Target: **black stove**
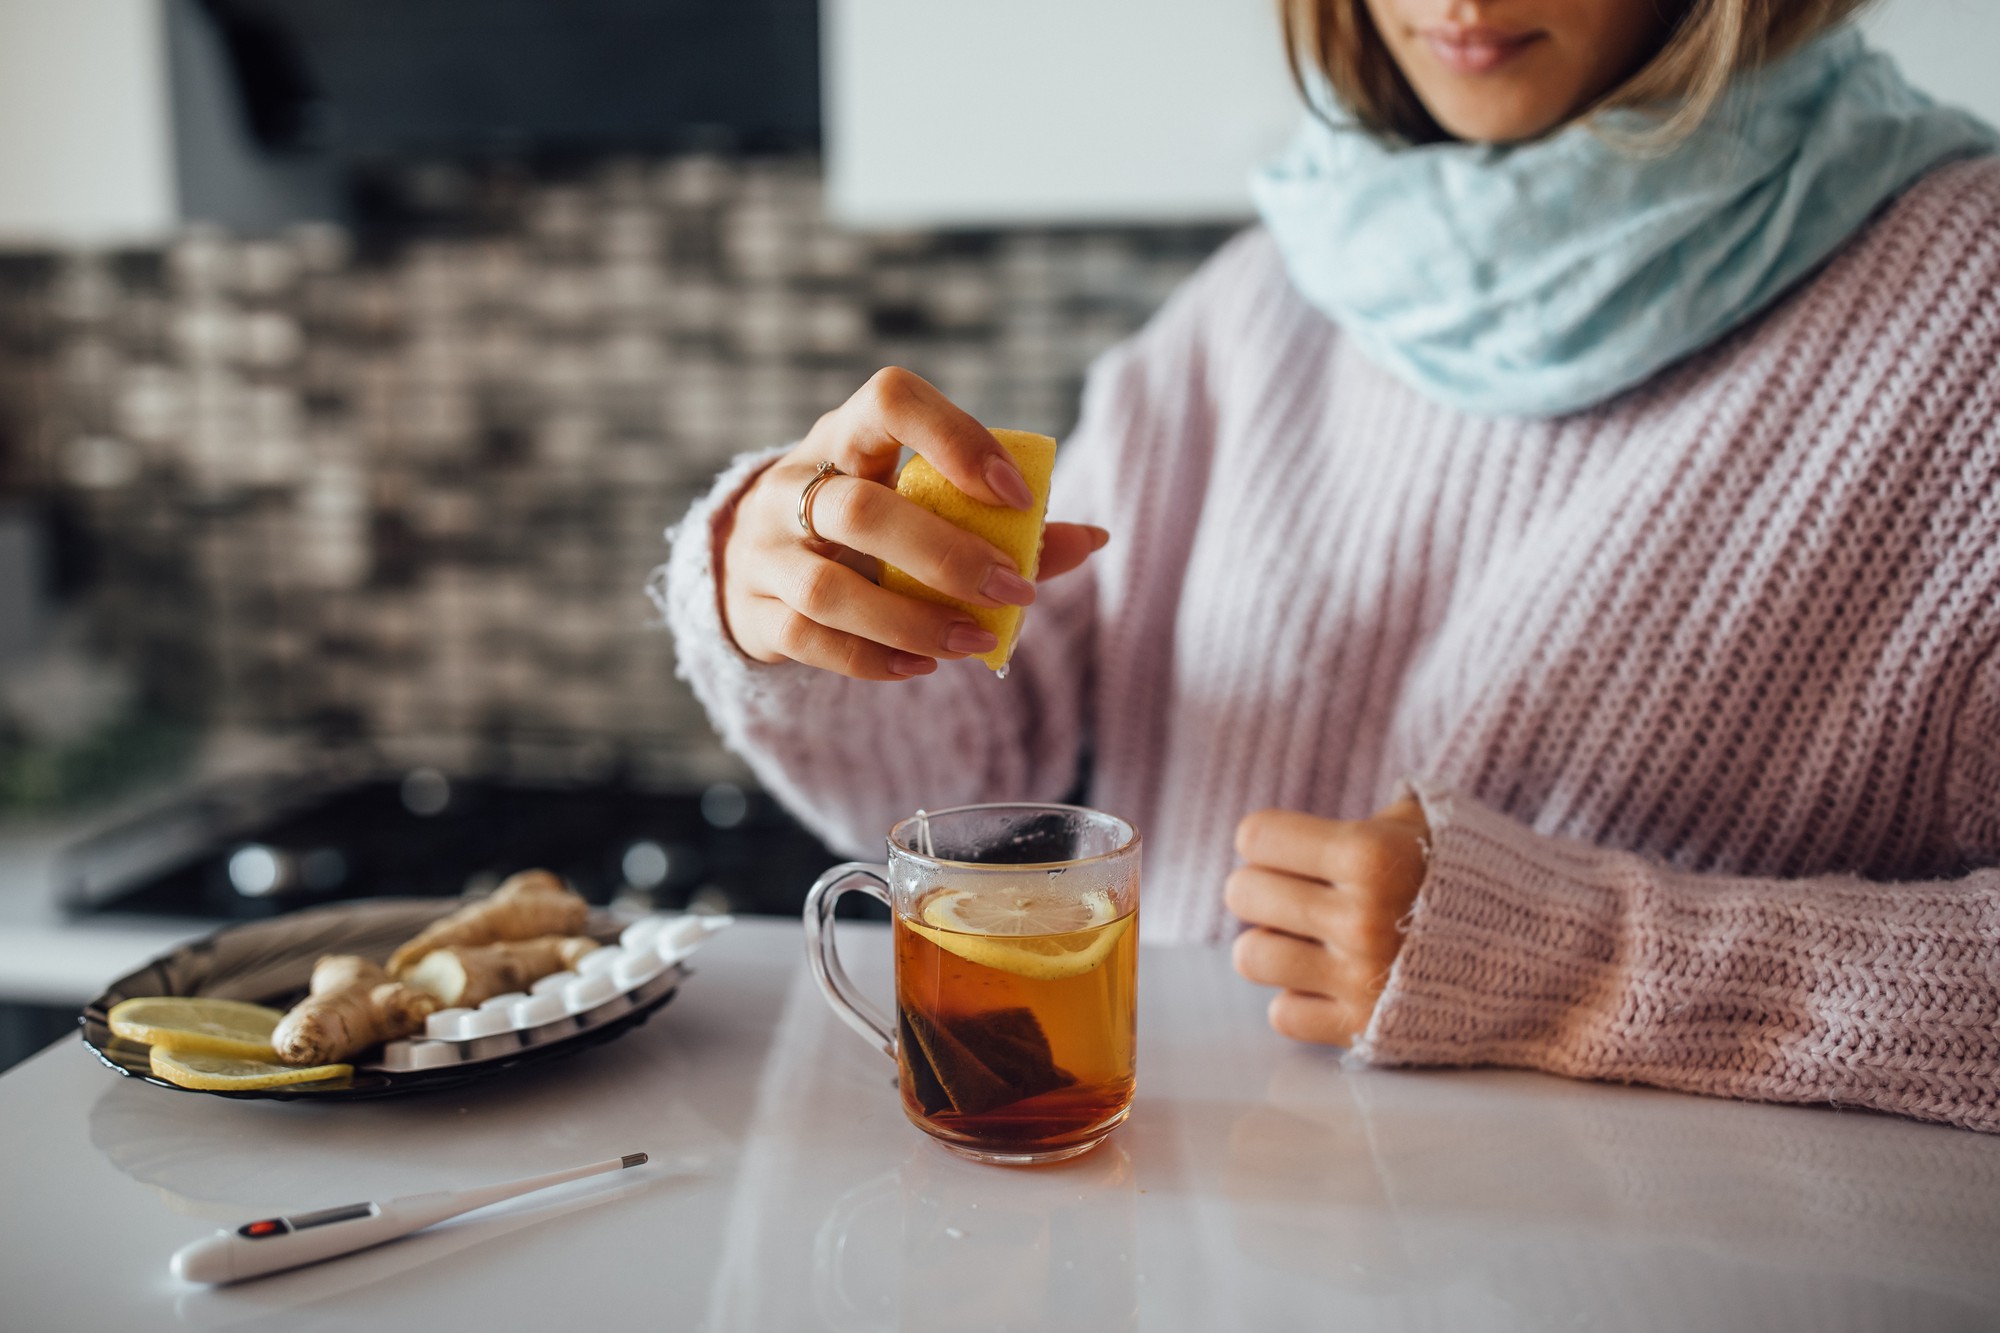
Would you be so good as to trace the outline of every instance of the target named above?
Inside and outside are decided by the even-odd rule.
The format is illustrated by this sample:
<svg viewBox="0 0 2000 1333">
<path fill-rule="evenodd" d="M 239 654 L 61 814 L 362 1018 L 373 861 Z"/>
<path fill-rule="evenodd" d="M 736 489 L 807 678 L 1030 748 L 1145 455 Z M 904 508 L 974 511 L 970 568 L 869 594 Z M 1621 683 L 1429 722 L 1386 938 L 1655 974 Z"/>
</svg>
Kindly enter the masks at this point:
<svg viewBox="0 0 2000 1333">
<path fill-rule="evenodd" d="M 243 921 L 343 899 L 380 896 L 453 896 L 486 892 L 514 871 L 535 867 L 556 871 L 592 902 L 646 910 L 702 910 L 796 915 L 814 878 L 838 858 L 763 793 L 722 782 L 697 789 L 658 791 L 618 783 L 542 784 L 503 779 L 451 777 L 430 768 L 330 785 L 312 781 L 262 781 L 206 791 L 94 836 L 68 850 L 62 868 L 65 907 L 73 914 L 121 913 Z"/>
</svg>

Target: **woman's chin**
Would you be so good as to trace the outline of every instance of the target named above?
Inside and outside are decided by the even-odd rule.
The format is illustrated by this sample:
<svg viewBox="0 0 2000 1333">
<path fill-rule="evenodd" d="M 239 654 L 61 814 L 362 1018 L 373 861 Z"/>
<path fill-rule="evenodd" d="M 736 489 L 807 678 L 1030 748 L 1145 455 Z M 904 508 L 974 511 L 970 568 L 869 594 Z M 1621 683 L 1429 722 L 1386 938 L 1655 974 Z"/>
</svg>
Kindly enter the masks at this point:
<svg viewBox="0 0 2000 1333">
<path fill-rule="evenodd" d="M 1569 118 L 1567 109 L 1533 104 L 1543 99 L 1528 97 L 1513 106 L 1500 99 L 1484 97 L 1475 100 L 1469 97 L 1460 102 L 1450 99 L 1425 100 L 1427 108 L 1440 127 L 1454 139 L 1472 143 L 1499 145 L 1524 142 L 1540 138 L 1561 125 Z"/>
</svg>

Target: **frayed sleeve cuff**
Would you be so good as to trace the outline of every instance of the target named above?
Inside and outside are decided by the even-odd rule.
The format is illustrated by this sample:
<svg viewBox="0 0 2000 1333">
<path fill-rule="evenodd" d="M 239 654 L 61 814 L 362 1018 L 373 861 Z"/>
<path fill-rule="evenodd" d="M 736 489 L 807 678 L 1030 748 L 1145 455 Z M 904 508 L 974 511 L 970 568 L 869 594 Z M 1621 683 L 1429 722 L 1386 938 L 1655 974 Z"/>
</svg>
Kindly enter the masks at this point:
<svg viewBox="0 0 2000 1333">
<path fill-rule="evenodd" d="M 1546 1066 L 1552 1047 L 1565 1044 L 1565 1022 L 1602 1001 L 1616 974 L 1618 893 L 1600 881 L 1616 855 L 1543 836 L 1459 794 L 1413 785 L 1430 827 L 1427 877 L 1405 927 L 1406 939 L 1372 1019 L 1353 1053 L 1373 1063 L 1404 1065 L 1496 1064 Z"/>
</svg>

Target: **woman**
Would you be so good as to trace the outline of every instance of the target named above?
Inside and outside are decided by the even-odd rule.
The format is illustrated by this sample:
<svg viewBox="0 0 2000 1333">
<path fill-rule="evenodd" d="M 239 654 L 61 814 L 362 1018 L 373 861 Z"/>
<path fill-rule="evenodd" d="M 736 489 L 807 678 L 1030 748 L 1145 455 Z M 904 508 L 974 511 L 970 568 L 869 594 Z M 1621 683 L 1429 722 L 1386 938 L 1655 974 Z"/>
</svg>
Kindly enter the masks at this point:
<svg viewBox="0 0 2000 1333">
<path fill-rule="evenodd" d="M 912 807 L 1065 793 L 1090 757 L 1090 801 L 1135 819 L 1149 838 L 1144 929 L 1152 940 L 1236 937 L 1238 970 L 1274 989 L 1272 1026 L 1386 1064 L 1502 1064 L 1748 1098 L 1858 1105 L 2000 1131 L 2000 399 L 2000 167 L 1990 130 L 1911 91 L 1840 22 L 1852 0 L 1580 0 L 1321 0 L 1292 7 L 1287 30 L 1324 112 L 1256 183 L 1264 225 L 1226 245 L 1138 336 L 1097 365 L 1057 482 L 1040 591 L 994 550 L 904 503 L 886 487 L 905 443 L 981 500 L 1019 505 L 1026 489 L 980 426 L 910 373 L 885 370 L 791 449 L 740 460 L 677 530 L 662 593 L 688 676 L 728 742 L 823 834 L 862 847 Z M 875 558 L 971 601 L 1035 604 L 1009 679 L 941 662 L 991 646 L 972 624 L 869 582 Z M 801 492 L 822 460 L 843 470 L 816 490 L 811 536 L 796 525 Z"/>
</svg>

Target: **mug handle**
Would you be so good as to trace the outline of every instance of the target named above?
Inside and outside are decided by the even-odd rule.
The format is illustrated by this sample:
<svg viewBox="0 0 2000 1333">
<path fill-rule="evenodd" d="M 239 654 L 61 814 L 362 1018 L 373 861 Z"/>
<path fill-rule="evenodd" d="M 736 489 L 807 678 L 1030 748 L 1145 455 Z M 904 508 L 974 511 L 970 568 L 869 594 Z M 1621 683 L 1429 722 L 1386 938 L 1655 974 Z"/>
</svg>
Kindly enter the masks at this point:
<svg viewBox="0 0 2000 1333">
<path fill-rule="evenodd" d="M 833 926 L 835 905 L 841 894 L 855 887 L 892 907 L 886 865 L 850 862 L 830 868 L 815 882 L 807 896 L 804 911 L 808 960 L 818 985 L 838 1016 L 851 1028 L 893 1059 L 897 1058 L 897 1041 L 886 1017 L 855 990 L 836 953 Z"/>
</svg>

